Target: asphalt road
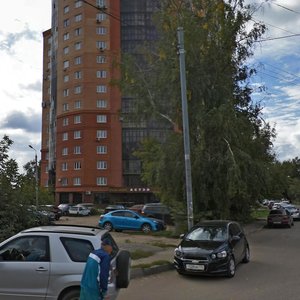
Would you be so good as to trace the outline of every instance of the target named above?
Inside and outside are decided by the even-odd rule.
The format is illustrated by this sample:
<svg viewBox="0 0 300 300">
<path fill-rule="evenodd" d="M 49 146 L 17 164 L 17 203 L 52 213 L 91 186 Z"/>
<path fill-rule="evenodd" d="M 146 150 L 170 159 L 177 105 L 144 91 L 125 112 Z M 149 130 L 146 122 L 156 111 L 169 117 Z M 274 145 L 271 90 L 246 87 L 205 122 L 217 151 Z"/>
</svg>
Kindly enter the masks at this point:
<svg viewBox="0 0 300 300">
<path fill-rule="evenodd" d="M 249 264 L 242 264 L 237 267 L 237 271 L 235 277 L 231 279 L 226 278 L 181 276 L 174 270 L 154 275 L 131 280 L 129 287 L 121 291 L 117 300 L 154 300 L 178 299 L 199 300 L 264 300 L 268 299 L 277 300 L 296 300 L 300 299 L 300 261 L 299 257 L 300 241 L 300 222 L 295 222 L 295 226 L 291 229 L 283 228 L 269 229 L 265 228 L 255 233 L 248 237 L 250 245 L 251 255 L 251 260 Z"/>
</svg>

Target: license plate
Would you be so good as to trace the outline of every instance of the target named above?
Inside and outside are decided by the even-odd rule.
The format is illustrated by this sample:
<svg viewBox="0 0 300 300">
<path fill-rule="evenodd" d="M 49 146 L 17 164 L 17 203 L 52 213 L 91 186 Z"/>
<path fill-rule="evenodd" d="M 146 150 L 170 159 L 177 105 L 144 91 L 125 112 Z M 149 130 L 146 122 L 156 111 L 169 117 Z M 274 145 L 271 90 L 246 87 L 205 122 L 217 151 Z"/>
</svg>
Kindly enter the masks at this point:
<svg viewBox="0 0 300 300">
<path fill-rule="evenodd" d="M 281 224 L 281 222 L 279 221 L 275 221 L 272 223 L 277 224 Z"/>
<path fill-rule="evenodd" d="M 204 271 L 205 267 L 204 265 L 188 264 L 186 264 L 186 269 L 189 270 L 193 270 Z"/>
</svg>

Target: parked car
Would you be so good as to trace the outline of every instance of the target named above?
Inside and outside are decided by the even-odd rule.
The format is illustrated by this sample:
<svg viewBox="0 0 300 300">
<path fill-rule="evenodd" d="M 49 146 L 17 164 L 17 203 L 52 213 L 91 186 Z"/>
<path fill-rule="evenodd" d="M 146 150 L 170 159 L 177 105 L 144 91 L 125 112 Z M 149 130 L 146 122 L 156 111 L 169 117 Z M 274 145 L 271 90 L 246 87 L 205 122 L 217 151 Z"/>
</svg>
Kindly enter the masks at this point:
<svg viewBox="0 0 300 300">
<path fill-rule="evenodd" d="M 293 218 L 293 220 L 299 220 L 300 218 L 300 214 L 299 209 L 294 206 L 295 205 L 288 204 L 284 204 L 282 207 L 287 210 L 288 210 L 291 215 Z"/>
<path fill-rule="evenodd" d="M 148 217 L 159 219 L 163 220 L 165 224 L 173 224 L 172 219 L 171 217 L 169 208 L 165 205 L 161 203 L 147 203 L 149 204 L 145 204 L 142 209 L 142 214 Z"/>
<path fill-rule="evenodd" d="M 62 215 L 68 215 L 69 213 L 69 209 L 72 205 L 73 207 L 73 205 L 66 203 L 62 203 L 58 205 L 58 208 L 62 211 Z"/>
<path fill-rule="evenodd" d="M 104 210 L 104 214 L 105 214 L 112 211 L 123 209 L 125 209 L 124 205 L 111 205 L 107 206 Z"/>
<path fill-rule="evenodd" d="M 59 206 L 51 205 L 42 205 L 38 208 L 43 211 L 50 212 L 53 214 L 54 214 L 54 220 L 59 220 L 62 215 L 62 211 L 57 207 Z"/>
<path fill-rule="evenodd" d="M 90 209 L 86 207 L 80 205 L 76 205 L 74 206 L 70 206 L 69 209 L 69 215 L 84 216 L 90 215 Z"/>
<path fill-rule="evenodd" d="M 250 250 L 248 241 L 240 224 L 234 221 L 213 220 L 209 221 L 204 221 L 196 225 L 188 232 L 181 237 L 183 238 L 174 252 L 174 266 L 179 274 L 206 275 L 224 275 L 228 277 L 233 277 L 236 271 L 236 267 L 240 262 L 247 263 L 250 261 Z"/>
<path fill-rule="evenodd" d="M 292 216 L 289 211 L 283 208 L 278 208 L 280 209 L 271 209 L 267 218 L 267 223 L 268 227 L 279 226 L 286 226 L 290 228 L 294 225 L 293 217 Z"/>
<path fill-rule="evenodd" d="M 163 221 L 151 218 L 145 217 L 133 211 L 129 210 L 116 210 L 111 212 L 110 212 L 100 216 L 99 222 L 99 226 L 110 231 L 114 229 L 114 230 L 118 231 L 127 230 L 140 230 L 146 233 L 151 231 L 155 231 L 164 230 L 165 228 Z"/>
<path fill-rule="evenodd" d="M 144 204 L 138 204 L 134 205 L 128 208 L 130 210 L 132 210 L 141 214 L 142 212 L 142 210 L 144 206 Z"/>
<path fill-rule="evenodd" d="M 108 289 L 108 299 L 116 299 L 119 289 L 128 287 L 130 277 L 130 256 L 129 252 L 120 250 L 110 234 L 105 230 L 94 227 L 66 226 L 43 226 L 25 230 L 0 243 L 0 272 L 6 276 L 1 276 L 0 285 L 0 299 L 12 300 L 19 299 L 55 299 L 66 300 L 79 299 L 81 277 L 89 254 L 94 249 L 99 248 L 101 239 L 110 239 L 113 245 L 113 251 L 111 255 L 111 266 Z"/>
</svg>

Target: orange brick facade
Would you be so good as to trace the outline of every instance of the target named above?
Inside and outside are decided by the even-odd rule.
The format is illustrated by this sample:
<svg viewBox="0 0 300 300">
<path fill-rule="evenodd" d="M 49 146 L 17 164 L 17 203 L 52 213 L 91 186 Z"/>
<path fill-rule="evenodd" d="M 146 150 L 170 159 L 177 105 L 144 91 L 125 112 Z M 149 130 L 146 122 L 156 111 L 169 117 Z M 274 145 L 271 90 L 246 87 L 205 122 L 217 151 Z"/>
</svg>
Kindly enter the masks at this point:
<svg viewBox="0 0 300 300">
<path fill-rule="evenodd" d="M 118 87 L 110 85 L 111 79 L 119 79 L 119 71 L 114 66 L 120 57 L 120 40 L 119 1 L 110 1 L 108 5 L 102 6 L 98 9 L 81 1 L 67 0 L 57 0 L 52 2 L 52 28 L 44 33 L 43 79 L 42 143 L 41 156 L 41 186 L 48 186 L 51 172 L 54 176 L 55 195 L 57 203 L 68 202 L 99 202 L 105 193 L 113 191 L 123 190 L 122 173 L 122 129 L 120 120 L 121 102 L 121 96 Z M 114 14 L 115 18 L 109 18 L 110 11 Z M 55 145 L 51 155 L 51 144 Z"/>
</svg>

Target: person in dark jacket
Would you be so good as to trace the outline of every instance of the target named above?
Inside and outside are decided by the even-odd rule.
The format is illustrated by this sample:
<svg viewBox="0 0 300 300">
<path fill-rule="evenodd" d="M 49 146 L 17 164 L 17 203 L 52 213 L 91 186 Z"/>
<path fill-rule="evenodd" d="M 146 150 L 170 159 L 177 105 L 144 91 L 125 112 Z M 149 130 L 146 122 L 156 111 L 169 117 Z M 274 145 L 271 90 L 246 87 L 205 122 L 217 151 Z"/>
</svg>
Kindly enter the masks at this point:
<svg viewBox="0 0 300 300">
<path fill-rule="evenodd" d="M 81 282 L 80 300 L 103 300 L 107 292 L 110 267 L 110 262 L 111 258 L 110 255 L 113 251 L 111 240 L 105 238 L 102 242 L 101 248 L 93 251 L 89 254 L 82 277 Z"/>
</svg>

